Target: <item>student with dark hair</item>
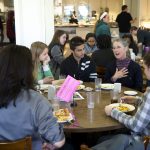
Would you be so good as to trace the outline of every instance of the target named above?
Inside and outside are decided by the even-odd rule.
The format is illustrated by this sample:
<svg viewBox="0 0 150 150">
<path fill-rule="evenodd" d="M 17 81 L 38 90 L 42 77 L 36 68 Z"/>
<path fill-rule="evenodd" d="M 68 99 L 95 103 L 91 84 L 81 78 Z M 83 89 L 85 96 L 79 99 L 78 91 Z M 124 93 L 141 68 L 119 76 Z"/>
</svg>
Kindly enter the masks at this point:
<svg viewBox="0 0 150 150">
<path fill-rule="evenodd" d="M 98 50 L 96 43 L 96 37 L 94 33 L 87 33 L 86 37 L 85 38 L 85 42 L 86 42 L 84 46 L 85 52 L 87 55 L 91 55 L 94 51 Z"/>
<path fill-rule="evenodd" d="M 65 139 L 63 129 L 57 122 L 57 119 L 53 115 L 52 108 L 48 100 L 33 89 L 33 84 L 34 80 L 33 75 L 33 71 L 32 56 L 31 51 L 27 48 L 23 46 L 14 45 L 10 45 L 5 47 L 0 50 L 0 77 L 1 75 L 0 82 L 0 141 L 12 141 L 17 140 L 23 138 L 27 136 L 32 136 L 32 150 L 42 150 L 42 143 L 45 141 L 44 148 L 48 148 L 52 147 L 55 148 L 59 148 L 64 145 Z"/>
<path fill-rule="evenodd" d="M 99 35 L 96 40 L 97 40 L 97 45 L 99 49 L 100 50 L 95 51 L 92 55 L 92 60 L 95 62 L 96 66 L 100 66 L 105 67 L 107 66 L 109 62 L 115 59 L 112 49 L 111 38 L 109 35 L 105 35 L 105 34 L 103 35 Z"/>
<path fill-rule="evenodd" d="M 84 41 L 81 37 L 77 36 L 74 36 L 70 41 L 70 49 L 72 50 L 72 54 L 62 62 L 60 70 L 60 73 L 67 76 L 68 75 L 69 75 L 79 80 L 86 82 L 94 81 L 95 78 L 97 78 L 96 68 L 94 64 L 89 57 L 85 55 L 84 46 Z"/>
<path fill-rule="evenodd" d="M 130 32 L 132 35 L 133 36 L 137 37 L 137 41 L 139 49 L 140 50 L 142 51 L 143 55 L 144 55 L 146 51 L 143 51 L 143 47 L 147 47 L 147 48 L 150 52 L 150 32 L 149 31 L 140 29 L 135 26 L 132 26 L 130 30 Z"/>
<path fill-rule="evenodd" d="M 123 38 L 121 37 L 125 34 L 129 34 L 130 33 L 131 23 L 134 23 L 136 19 L 135 17 L 134 21 L 130 13 L 128 13 L 128 6 L 127 5 L 123 5 L 122 8 L 122 12 L 121 13 L 117 15 L 116 22 L 118 23 L 119 29 L 120 38 Z"/>
<path fill-rule="evenodd" d="M 75 23 L 78 24 L 78 20 L 76 15 L 76 11 L 73 11 L 70 17 L 69 22 L 69 23 L 73 23 L 71 24 Z"/>
<path fill-rule="evenodd" d="M 8 16 L 7 20 L 6 25 L 7 36 L 10 42 L 11 43 L 15 43 L 16 39 L 15 30 L 15 21 L 14 10 L 13 12 L 12 10 L 8 12 Z"/>
<path fill-rule="evenodd" d="M 136 55 L 137 55 L 139 50 L 138 51 L 138 47 L 133 39 L 132 35 L 130 34 L 124 34 L 122 38 L 127 40 L 127 41 L 129 44 L 129 48 L 131 48 L 135 54 Z"/>
<path fill-rule="evenodd" d="M 64 51 L 64 47 L 68 39 L 68 35 L 65 31 L 61 30 L 56 30 L 58 31 L 55 31 L 53 38 L 51 42 L 48 47 L 49 48 L 49 52 L 48 53 L 51 59 L 50 64 L 50 68 L 51 66 L 52 73 L 54 77 L 54 79 L 59 79 L 60 71 L 60 66 L 62 62 L 64 59 L 64 54 L 63 56 Z"/>
</svg>

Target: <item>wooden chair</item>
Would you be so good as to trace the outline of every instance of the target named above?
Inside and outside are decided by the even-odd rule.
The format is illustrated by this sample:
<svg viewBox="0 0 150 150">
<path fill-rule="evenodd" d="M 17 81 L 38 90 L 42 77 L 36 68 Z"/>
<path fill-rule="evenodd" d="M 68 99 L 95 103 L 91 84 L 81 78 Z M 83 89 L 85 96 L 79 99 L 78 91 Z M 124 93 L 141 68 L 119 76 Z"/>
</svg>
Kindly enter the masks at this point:
<svg viewBox="0 0 150 150">
<path fill-rule="evenodd" d="M 80 150 L 91 150 L 87 145 L 83 144 L 81 145 L 80 146 Z"/>
<path fill-rule="evenodd" d="M 150 136 L 145 136 L 144 138 L 144 142 L 145 150 L 147 150 L 147 147 L 150 142 Z"/>
<path fill-rule="evenodd" d="M 4 141 L 5 142 L 0 142 L 0 150 L 32 150 L 32 142 L 31 137 L 26 137 L 24 138 L 19 140 L 6 142 Z"/>
</svg>

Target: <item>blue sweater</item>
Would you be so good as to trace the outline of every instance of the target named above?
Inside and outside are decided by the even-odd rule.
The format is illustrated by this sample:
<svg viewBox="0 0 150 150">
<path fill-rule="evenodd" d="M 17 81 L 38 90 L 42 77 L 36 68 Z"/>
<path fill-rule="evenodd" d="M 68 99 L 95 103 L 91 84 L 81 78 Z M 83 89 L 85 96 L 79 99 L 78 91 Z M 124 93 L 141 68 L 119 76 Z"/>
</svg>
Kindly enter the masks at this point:
<svg viewBox="0 0 150 150">
<path fill-rule="evenodd" d="M 122 86 L 124 86 L 137 90 L 141 91 L 142 89 L 143 81 L 141 67 L 135 62 L 131 60 L 129 64 L 127 70 L 128 68 L 128 76 L 123 78 L 117 79 L 116 82 L 122 83 Z M 116 60 L 115 60 L 111 62 L 107 67 L 105 75 L 105 82 L 112 83 L 112 80 L 111 79 L 114 74 L 115 74 L 116 70 Z"/>
</svg>

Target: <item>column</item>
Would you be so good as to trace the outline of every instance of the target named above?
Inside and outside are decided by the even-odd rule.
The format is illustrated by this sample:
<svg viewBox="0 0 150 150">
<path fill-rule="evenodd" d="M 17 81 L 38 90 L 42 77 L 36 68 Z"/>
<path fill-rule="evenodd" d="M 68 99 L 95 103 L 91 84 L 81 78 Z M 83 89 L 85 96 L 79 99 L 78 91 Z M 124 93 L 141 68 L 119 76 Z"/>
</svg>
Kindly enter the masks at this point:
<svg viewBox="0 0 150 150">
<path fill-rule="evenodd" d="M 15 19 L 16 35 L 16 43 L 20 45 L 24 45 L 25 46 L 30 47 L 30 46 L 32 42 L 39 41 L 49 44 L 53 36 L 54 32 L 54 11 L 53 0 L 14 0 Z"/>
</svg>

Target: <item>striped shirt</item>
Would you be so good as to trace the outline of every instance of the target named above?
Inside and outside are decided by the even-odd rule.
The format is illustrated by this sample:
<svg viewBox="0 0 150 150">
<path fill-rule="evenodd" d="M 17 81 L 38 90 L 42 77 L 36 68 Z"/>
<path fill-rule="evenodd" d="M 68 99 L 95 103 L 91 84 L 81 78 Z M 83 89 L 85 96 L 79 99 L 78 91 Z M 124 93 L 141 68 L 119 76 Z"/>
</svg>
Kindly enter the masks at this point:
<svg viewBox="0 0 150 150">
<path fill-rule="evenodd" d="M 142 98 L 142 100 L 141 104 L 138 109 L 135 115 L 133 116 L 128 115 L 115 109 L 112 110 L 111 115 L 111 116 L 117 120 L 121 123 L 123 124 L 132 131 L 134 136 L 137 137 L 137 136 L 141 137 L 145 135 L 150 135 L 150 88 L 147 88 L 147 89 Z"/>
<path fill-rule="evenodd" d="M 77 79 L 77 80 L 81 80 L 85 82 L 87 82 L 94 81 L 96 77 L 97 79 L 96 67 L 92 60 L 87 56 L 86 55 L 81 59 L 79 65 L 78 63 L 74 58 L 74 56 L 72 54 L 62 62 L 60 70 L 60 74 L 67 75 L 65 76 L 69 75 Z"/>
</svg>

